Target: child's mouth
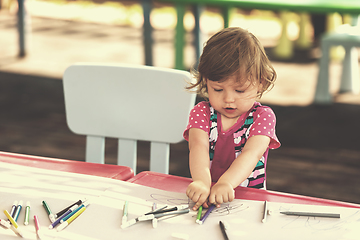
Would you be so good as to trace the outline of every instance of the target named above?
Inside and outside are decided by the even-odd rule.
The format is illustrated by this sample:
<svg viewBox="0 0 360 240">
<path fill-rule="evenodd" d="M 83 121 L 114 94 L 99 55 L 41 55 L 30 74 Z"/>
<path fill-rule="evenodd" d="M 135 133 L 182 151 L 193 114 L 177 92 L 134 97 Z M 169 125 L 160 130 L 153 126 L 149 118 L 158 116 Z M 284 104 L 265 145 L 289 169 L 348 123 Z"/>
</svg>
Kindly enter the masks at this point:
<svg viewBox="0 0 360 240">
<path fill-rule="evenodd" d="M 225 112 L 229 113 L 233 113 L 236 109 L 234 108 L 225 108 Z"/>
</svg>

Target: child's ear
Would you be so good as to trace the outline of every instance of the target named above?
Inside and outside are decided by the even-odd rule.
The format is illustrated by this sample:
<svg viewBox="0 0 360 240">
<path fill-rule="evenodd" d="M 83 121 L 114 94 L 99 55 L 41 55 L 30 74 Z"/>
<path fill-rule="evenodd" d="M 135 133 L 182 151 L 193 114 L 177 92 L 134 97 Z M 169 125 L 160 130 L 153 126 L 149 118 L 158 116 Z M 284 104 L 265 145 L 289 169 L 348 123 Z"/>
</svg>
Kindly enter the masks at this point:
<svg viewBox="0 0 360 240">
<path fill-rule="evenodd" d="M 205 83 L 206 94 L 208 91 L 208 84 L 207 86 L 208 82 L 208 79 L 207 78 L 203 78 Z"/>
</svg>

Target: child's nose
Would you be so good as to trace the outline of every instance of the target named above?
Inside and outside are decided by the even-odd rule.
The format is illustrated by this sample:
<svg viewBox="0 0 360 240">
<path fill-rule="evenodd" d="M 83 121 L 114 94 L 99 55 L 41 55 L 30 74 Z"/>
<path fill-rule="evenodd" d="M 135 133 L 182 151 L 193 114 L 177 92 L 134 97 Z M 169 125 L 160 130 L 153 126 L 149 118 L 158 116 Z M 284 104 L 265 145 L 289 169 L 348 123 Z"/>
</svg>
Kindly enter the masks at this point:
<svg viewBox="0 0 360 240">
<path fill-rule="evenodd" d="M 235 97 L 234 99 L 234 94 L 233 94 L 230 92 L 225 92 L 224 101 L 227 103 L 235 102 L 234 101 Z"/>
</svg>

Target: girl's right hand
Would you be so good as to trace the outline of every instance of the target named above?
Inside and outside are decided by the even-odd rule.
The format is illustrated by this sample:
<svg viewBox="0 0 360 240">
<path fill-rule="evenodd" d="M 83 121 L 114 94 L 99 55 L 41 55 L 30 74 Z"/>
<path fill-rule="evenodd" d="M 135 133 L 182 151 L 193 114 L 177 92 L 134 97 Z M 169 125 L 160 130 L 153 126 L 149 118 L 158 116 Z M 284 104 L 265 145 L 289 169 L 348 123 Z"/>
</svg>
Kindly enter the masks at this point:
<svg viewBox="0 0 360 240">
<path fill-rule="evenodd" d="M 186 191 L 187 196 L 194 202 L 195 202 L 195 206 L 194 204 L 193 209 L 195 212 L 200 206 L 204 204 L 204 207 L 207 207 L 207 200 L 210 193 L 210 187 L 205 184 L 201 181 L 195 181 L 190 184 L 189 185 Z"/>
</svg>

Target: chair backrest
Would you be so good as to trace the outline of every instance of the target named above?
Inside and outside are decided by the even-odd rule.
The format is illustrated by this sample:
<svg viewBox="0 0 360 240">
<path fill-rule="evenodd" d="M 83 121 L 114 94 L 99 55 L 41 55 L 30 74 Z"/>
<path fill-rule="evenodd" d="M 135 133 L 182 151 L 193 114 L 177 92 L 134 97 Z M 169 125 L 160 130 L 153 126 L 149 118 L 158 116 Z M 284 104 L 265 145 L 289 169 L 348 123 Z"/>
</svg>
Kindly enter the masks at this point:
<svg viewBox="0 0 360 240">
<path fill-rule="evenodd" d="M 150 171 L 169 173 L 169 143 L 176 143 L 182 140 L 182 134 L 187 124 L 189 112 L 194 105 L 196 95 L 185 90 L 186 83 L 191 81 L 190 73 L 185 71 L 155 67 L 131 65 L 112 65 L 79 63 L 66 68 L 63 80 L 67 124 L 74 133 L 87 136 L 86 151 L 86 162 L 104 163 L 105 137 L 119 138 L 118 155 L 118 165 L 130 166 L 136 172 L 136 150 L 137 140 L 151 141 L 150 166 Z"/>
</svg>

